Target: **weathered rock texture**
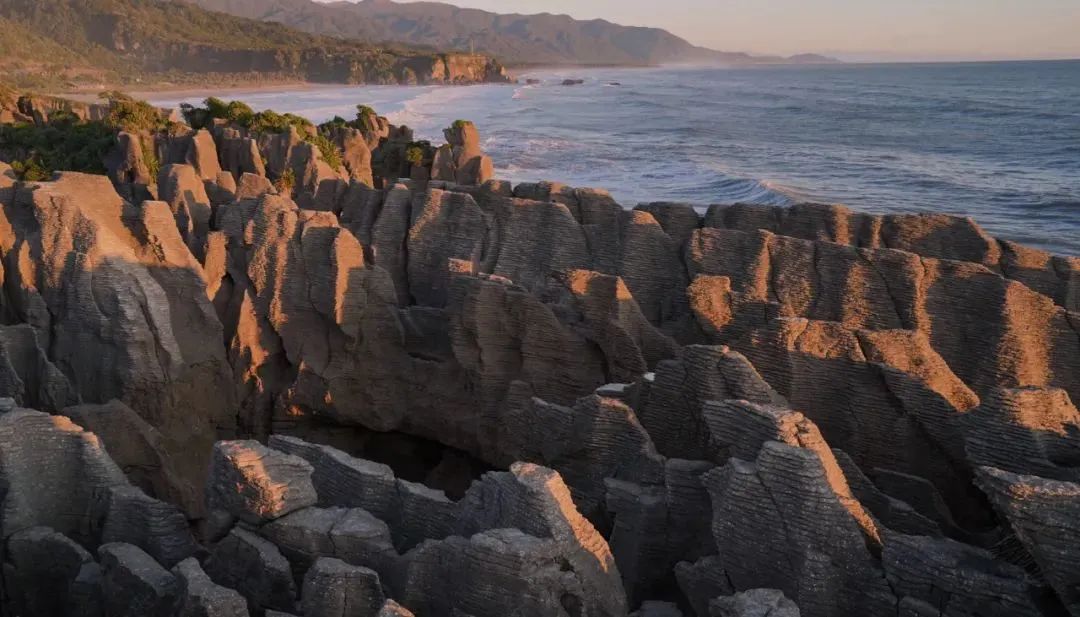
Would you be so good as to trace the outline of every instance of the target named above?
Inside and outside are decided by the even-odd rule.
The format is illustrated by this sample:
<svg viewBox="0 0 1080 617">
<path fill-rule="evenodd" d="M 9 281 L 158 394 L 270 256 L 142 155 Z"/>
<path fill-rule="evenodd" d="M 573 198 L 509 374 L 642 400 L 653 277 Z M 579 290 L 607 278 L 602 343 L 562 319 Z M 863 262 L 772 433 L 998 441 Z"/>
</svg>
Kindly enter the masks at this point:
<svg viewBox="0 0 1080 617">
<path fill-rule="evenodd" d="M 0 167 L 0 527 L 4 615 L 423 615 L 498 616 L 749 615 L 965 617 L 1079 615 L 1080 351 L 1077 262 L 990 238 L 969 220 L 945 216 L 868 216 L 829 206 L 713 206 L 704 216 L 687 204 L 648 204 L 627 211 L 606 192 L 545 182 L 513 186 L 493 179 L 474 125 L 456 122 L 439 149 L 414 141 L 412 131 L 370 114 L 329 134 L 343 162 L 334 170 L 307 128 L 255 135 L 221 121 L 208 130 L 153 137 L 163 167 L 153 187 L 139 134 L 122 138 L 112 180 L 66 173 L 47 183 L 20 183 Z"/>
</svg>

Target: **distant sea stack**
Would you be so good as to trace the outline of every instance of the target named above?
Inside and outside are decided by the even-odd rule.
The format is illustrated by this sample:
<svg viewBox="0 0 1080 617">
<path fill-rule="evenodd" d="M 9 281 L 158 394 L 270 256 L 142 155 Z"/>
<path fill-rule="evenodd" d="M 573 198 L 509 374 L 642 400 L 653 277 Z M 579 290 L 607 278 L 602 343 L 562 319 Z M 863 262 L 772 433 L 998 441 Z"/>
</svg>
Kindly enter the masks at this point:
<svg viewBox="0 0 1080 617">
<path fill-rule="evenodd" d="M 2 107 L 0 165 L 0 497 L 4 615 L 140 615 L 470 615 L 474 617 L 781 616 L 1048 617 L 1079 613 L 1080 567 L 1080 262 L 991 237 L 971 220 L 942 214 L 870 215 L 831 205 L 619 204 L 605 191 L 545 182 L 512 185 L 495 177 L 480 140 L 483 123 L 460 120 L 445 130 L 446 144 L 425 143 L 368 107 L 318 126 L 296 117 L 211 98 L 178 116 L 117 94 L 88 108 L 16 96 Z"/>
</svg>

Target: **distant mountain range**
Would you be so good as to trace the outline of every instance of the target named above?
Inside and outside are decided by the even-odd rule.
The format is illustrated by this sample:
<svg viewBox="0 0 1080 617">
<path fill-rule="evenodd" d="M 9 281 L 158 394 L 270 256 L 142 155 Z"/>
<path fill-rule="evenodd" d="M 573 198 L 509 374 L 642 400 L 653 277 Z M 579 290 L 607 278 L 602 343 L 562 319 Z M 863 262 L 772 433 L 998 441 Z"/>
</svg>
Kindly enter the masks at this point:
<svg viewBox="0 0 1080 617">
<path fill-rule="evenodd" d="M 216 81 L 297 80 L 340 83 L 453 83 L 506 80 L 500 65 L 482 54 L 449 54 L 397 44 L 389 45 L 307 32 L 285 25 L 218 13 L 188 3 L 163 0 L 0 0 L 0 82 L 19 87 L 55 88 L 74 83 L 144 84 L 166 81 L 207 85 Z"/>
<path fill-rule="evenodd" d="M 476 51 L 492 55 L 506 64 L 519 65 L 569 64 L 580 65 L 650 65 L 675 62 L 758 63 L 824 63 L 837 61 L 814 53 L 789 57 L 752 55 L 739 52 L 723 52 L 696 46 L 669 32 L 656 28 L 623 26 L 603 20 L 577 20 L 565 15 L 543 14 L 532 15 L 500 14 L 434 2 L 396 3 L 389 0 L 320 3 L 312 0 L 188 0 L 208 9 L 259 20 L 279 22 L 308 32 L 373 42 L 418 45 L 440 50 Z"/>
</svg>

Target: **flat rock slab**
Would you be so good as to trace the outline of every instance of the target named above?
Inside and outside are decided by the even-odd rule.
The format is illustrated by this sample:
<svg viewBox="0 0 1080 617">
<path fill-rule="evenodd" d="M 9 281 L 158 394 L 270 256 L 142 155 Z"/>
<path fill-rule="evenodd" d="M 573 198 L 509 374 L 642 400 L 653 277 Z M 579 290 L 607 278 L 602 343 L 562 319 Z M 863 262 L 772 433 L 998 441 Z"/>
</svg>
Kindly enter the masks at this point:
<svg viewBox="0 0 1080 617">
<path fill-rule="evenodd" d="M 241 520 L 256 525 L 271 521 L 297 510 L 317 504 L 318 498 L 311 478 L 312 466 L 301 458 L 269 449 L 255 441 L 218 441 L 213 450 L 207 498 L 210 508 L 224 510 Z"/>
</svg>

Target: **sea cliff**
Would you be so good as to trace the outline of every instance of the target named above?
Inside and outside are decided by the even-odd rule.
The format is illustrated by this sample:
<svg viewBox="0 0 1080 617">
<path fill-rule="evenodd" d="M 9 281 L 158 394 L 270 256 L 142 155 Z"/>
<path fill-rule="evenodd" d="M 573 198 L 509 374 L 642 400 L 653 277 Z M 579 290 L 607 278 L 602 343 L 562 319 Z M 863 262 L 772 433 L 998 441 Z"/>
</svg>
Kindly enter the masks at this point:
<svg viewBox="0 0 1080 617">
<path fill-rule="evenodd" d="M 111 130 L 98 175 L 66 171 L 33 180 L 22 149 L 17 170 L 0 163 L 0 488 L 5 615 L 211 615 L 733 616 L 768 615 L 1039 616 L 1080 614 L 1080 297 L 1080 259 L 1053 255 L 989 236 L 973 220 L 940 214 L 868 215 L 835 205 L 618 204 L 606 191 L 547 182 L 512 184 L 496 179 L 474 123 L 454 122 L 441 145 L 422 142 L 368 108 L 322 125 L 217 101 L 172 116 L 119 100 L 79 112 L 48 101 L 9 110 L 11 118 L 46 129 L 57 121 L 82 126 L 103 114 Z"/>
</svg>

